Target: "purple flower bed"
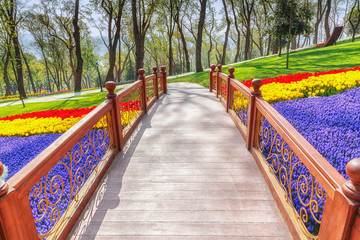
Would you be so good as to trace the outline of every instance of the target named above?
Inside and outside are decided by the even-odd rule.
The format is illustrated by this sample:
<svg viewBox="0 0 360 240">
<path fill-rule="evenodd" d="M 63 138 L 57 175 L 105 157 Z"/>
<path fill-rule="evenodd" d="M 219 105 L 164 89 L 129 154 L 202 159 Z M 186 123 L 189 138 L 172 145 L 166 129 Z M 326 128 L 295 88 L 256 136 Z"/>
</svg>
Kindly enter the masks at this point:
<svg viewBox="0 0 360 240">
<path fill-rule="evenodd" d="M 360 157 L 360 88 L 355 88 L 334 96 L 299 99 L 273 103 L 272 106 L 290 122 L 326 159 L 333 166 L 348 180 L 345 169 L 347 163 L 352 159 Z M 270 126 L 266 119 L 262 125 L 263 132 L 259 139 L 259 144 L 263 143 L 262 148 L 264 157 L 268 159 L 268 163 L 273 166 L 274 172 L 281 184 L 286 187 L 291 182 L 290 189 L 287 189 L 287 196 L 292 199 L 292 203 L 299 215 L 304 214 L 305 209 L 309 218 L 305 225 L 309 232 L 316 236 L 318 233 L 320 225 L 316 220 L 321 220 L 325 201 L 325 197 L 321 186 L 316 187 L 317 182 L 306 168 L 294 154 L 290 165 L 289 158 L 291 151 L 286 143 L 281 147 L 280 145 L 284 143 L 281 138 Z M 309 186 L 309 189 L 301 188 L 301 183 L 304 186 Z M 281 152 L 277 149 L 287 149 L 288 151 Z M 312 214 L 313 209 L 318 210 Z M 273 147 L 270 143 L 276 143 Z M 316 202 L 316 208 L 313 207 Z M 313 206 L 312 210 L 309 206 Z"/>
<path fill-rule="evenodd" d="M 261 125 L 259 139 L 259 145 L 262 153 L 267 162 L 271 167 L 272 171 L 283 188 L 286 193 L 287 202 L 294 207 L 307 229 L 312 235 L 317 236 L 319 231 L 320 226 L 319 221 L 321 221 L 326 197 L 324 189 L 318 183 L 316 179 L 312 177 L 309 171 L 296 155 L 293 152 L 287 144 L 265 118 Z"/>
<path fill-rule="evenodd" d="M 293 100 L 275 103 L 271 105 L 280 113 L 310 142 L 326 159 L 333 166 L 348 180 L 345 169 L 347 163 L 352 159 L 360 157 L 360 88 L 354 88 L 337 95 L 326 97 L 319 97 Z"/>
<path fill-rule="evenodd" d="M 63 215 L 76 196 L 96 167 L 105 155 L 109 147 L 110 140 L 106 130 L 91 130 L 76 144 L 68 152 L 31 190 L 29 199 L 37 230 L 40 235 L 45 235 L 51 230 Z"/>
<path fill-rule="evenodd" d="M 53 142 L 62 134 L 45 134 L 43 135 L 35 135 L 27 137 L 0 137 L 0 160 L 4 165 L 8 167 L 9 173 L 6 180 L 13 176 L 16 173 Z"/>
</svg>

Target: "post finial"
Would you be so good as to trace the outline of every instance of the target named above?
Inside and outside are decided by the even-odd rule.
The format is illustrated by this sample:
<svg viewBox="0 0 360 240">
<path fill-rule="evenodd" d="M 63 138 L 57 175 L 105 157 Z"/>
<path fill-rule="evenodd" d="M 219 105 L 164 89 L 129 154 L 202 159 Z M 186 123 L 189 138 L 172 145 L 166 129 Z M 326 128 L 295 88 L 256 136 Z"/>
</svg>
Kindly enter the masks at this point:
<svg viewBox="0 0 360 240">
<path fill-rule="evenodd" d="M 356 158 L 358 159 L 353 159 L 347 163 L 346 168 L 346 172 L 350 179 L 345 183 L 343 184 L 342 189 L 345 195 L 350 198 L 357 201 L 360 201 L 360 158 Z"/>
<path fill-rule="evenodd" d="M 160 72 L 165 72 L 166 71 L 166 67 L 165 66 L 161 66 L 160 70 L 162 71 Z"/>
<path fill-rule="evenodd" d="M 107 97 L 108 99 L 112 99 L 116 97 L 116 93 L 114 93 L 114 91 L 116 87 L 116 83 L 113 81 L 109 81 L 105 83 L 105 87 L 108 91 Z"/>
<path fill-rule="evenodd" d="M 257 96 L 261 96 L 261 92 L 260 87 L 263 85 L 262 80 L 258 79 L 253 79 L 251 82 L 251 84 L 253 88 L 252 92 L 251 90 L 252 95 Z"/>
<path fill-rule="evenodd" d="M 141 68 L 138 70 L 139 77 L 138 75 L 138 79 L 141 80 L 145 80 L 145 75 L 144 77 L 145 71 L 145 70 Z"/>
<path fill-rule="evenodd" d="M 234 78 L 234 74 L 233 74 L 235 70 L 233 67 L 229 67 L 231 68 L 228 68 L 229 75 L 227 76 L 230 78 Z"/>
<path fill-rule="evenodd" d="M 158 67 L 157 69 L 157 67 L 153 67 L 152 70 L 153 70 L 153 74 L 157 74 Z"/>
<path fill-rule="evenodd" d="M 1 197 L 7 194 L 9 187 L 9 186 L 5 181 L 1 180 L 0 181 L 0 197 Z M 0 161 L 0 175 L 1 177 L 4 171 L 4 167 L 2 163 Z"/>
<path fill-rule="evenodd" d="M 214 72 L 216 67 L 214 64 L 210 66 L 211 70 L 211 72 Z"/>
<path fill-rule="evenodd" d="M 222 65 L 220 64 L 216 67 L 218 68 L 218 72 L 222 72 L 222 71 L 221 68 L 222 70 Z"/>
</svg>

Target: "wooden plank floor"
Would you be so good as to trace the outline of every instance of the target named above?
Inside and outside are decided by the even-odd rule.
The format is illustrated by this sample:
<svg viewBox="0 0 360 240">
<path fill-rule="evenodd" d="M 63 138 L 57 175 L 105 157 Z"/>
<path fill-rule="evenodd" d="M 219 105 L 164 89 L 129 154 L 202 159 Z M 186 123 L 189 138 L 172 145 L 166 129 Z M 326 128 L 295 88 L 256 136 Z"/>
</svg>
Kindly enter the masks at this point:
<svg viewBox="0 0 360 240">
<path fill-rule="evenodd" d="M 158 101 L 147 116 L 142 121 L 123 152 L 119 153 L 95 195 L 80 218 L 69 239 L 92 239 L 166 240 L 233 239 L 293 239 L 250 153 L 246 150 L 244 141 L 220 102 L 206 89 L 195 84 L 185 83 L 169 84 L 169 93 Z"/>
</svg>

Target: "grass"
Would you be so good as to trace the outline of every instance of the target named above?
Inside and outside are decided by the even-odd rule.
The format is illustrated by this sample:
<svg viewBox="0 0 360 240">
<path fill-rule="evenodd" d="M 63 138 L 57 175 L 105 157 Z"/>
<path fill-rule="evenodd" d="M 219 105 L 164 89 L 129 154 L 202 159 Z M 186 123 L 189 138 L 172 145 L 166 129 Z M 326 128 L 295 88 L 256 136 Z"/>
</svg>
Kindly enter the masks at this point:
<svg viewBox="0 0 360 240">
<path fill-rule="evenodd" d="M 318 47 L 290 52 L 289 69 L 285 69 L 286 63 L 286 54 L 284 54 L 280 57 L 276 56 L 268 57 L 230 66 L 235 68 L 234 74 L 236 79 L 241 81 L 256 78 L 262 79 L 281 75 L 294 74 L 300 72 L 312 72 L 327 71 L 335 69 L 341 69 L 352 68 L 360 65 L 360 38 L 356 38 L 354 43 L 349 40 L 338 42 L 337 45 L 326 47 Z M 205 87 L 209 87 L 209 72 L 207 71 L 167 80 L 170 82 L 192 82 L 197 83 Z M 228 75 L 227 68 L 229 67 L 224 67 L 222 71 Z"/>
<path fill-rule="evenodd" d="M 357 38 L 354 43 L 349 40 L 338 42 L 337 45 L 323 48 L 318 47 L 291 52 L 290 57 L 290 65 L 289 69 L 285 69 L 286 61 L 286 54 L 283 54 L 282 57 L 274 56 L 237 64 L 232 66 L 235 68 L 235 78 L 239 80 L 247 80 L 253 78 L 259 78 L 261 79 L 281 75 L 294 74 L 300 72 L 311 72 L 326 71 L 343 68 L 343 69 L 355 67 L 360 64 L 360 38 Z M 0 117 L 38 111 L 42 111 L 54 109 L 69 109 L 91 107 L 99 104 L 104 101 L 107 91 L 100 93 L 95 93 L 71 97 L 66 100 L 49 102 L 35 103 L 27 103 L 24 109 L 21 104 L 9 106 L 0 107 Z M 170 82 L 192 82 L 197 83 L 205 87 L 209 87 L 209 72 L 206 71 L 185 76 L 173 78 L 168 80 Z M 223 67 L 223 72 L 227 74 L 227 67 Z"/>
<path fill-rule="evenodd" d="M 92 93 L 84 95 L 77 96 L 73 96 L 65 100 L 57 101 L 46 102 L 32 103 L 26 103 L 24 109 L 22 104 L 0 107 L 0 117 L 11 116 L 19 114 L 27 113 L 31 112 L 51 110 L 60 109 L 86 108 L 98 105 L 103 102 L 106 96 L 107 91 L 103 91 L 105 92 Z M 116 92 L 121 89 L 115 89 Z"/>
</svg>

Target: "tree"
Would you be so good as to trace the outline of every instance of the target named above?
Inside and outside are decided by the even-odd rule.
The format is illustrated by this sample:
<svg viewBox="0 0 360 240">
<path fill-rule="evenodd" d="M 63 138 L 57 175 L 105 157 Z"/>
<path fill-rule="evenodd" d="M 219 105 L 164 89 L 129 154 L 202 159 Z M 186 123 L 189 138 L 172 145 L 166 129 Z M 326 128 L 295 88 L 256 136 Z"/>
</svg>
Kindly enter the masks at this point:
<svg viewBox="0 0 360 240">
<path fill-rule="evenodd" d="M 185 53 L 186 71 L 189 72 L 190 72 L 190 64 L 189 55 L 188 51 L 187 44 L 183 30 L 183 17 L 179 17 L 184 14 L 182 14 L 184 5 L 187 5 L 188 1 L 189 0 L 173 0 L 173 1 L 175 4 L 175 11 L 173 16 L 174 18 L 175 23 L 177 24 L 177 28 L 180 34 L 183 47 L 184 55 Z"/>
<path fill-rule="evenodd" d="M 133 31 L 135 43 L 135 63 L 136 69 L 144 68 L 145 43 L 144 45 L 146 34 L 150 26 L 151 22 L 157 2 L 156 0 L 150 0 L 146 1 L 142 0 L 131 0 L 131 6 L 133 22 Z"/>
<path fill-rule="evenodd" d="M 238 23 L 238 16 L 235 11 L 235 9 L 234 0 L 230 0 L 230 1 L 232 8 L 233 15 L 234 21 L 235 29 L 237 33 L 236 46 L 236 53 L 234 58 L 234 62 L 238 62 L 240 58 L 240 48 L 241 36 L 240 27 Z"/>
<path fill-rule="evenodd" d="M 323 6 L 323 0 L 318 0 L 317 3 L 317 9 L 315 25 L 314 32 L 313 44 L 316 44 L 318 41 L 318 34 L 320 22 L 321 22 L 326 9 L 327 9 L 326 6 L 328 5 Z"/>
<path fill-rule="evenodd" d="M 326 38 L 329 39 L 330 37 L 330 33 L 329 18 L 331 10 L 331 0 L 326 0 L 326 6 L 325 19 L 324 28 L 325 26 Z"/>
<path fill-rule="evenodd" d="M 242 23 L 245 27 L 245 48 L 244 59 L 247 60 L 251 59 L 251 29 L 252 17 L 254 8 L 255 0 L 241 0 L 238 11 L 238 13 L 241 17 L 242 21 Z"/>
<path fill-rule="evenodd" d="M 200 16 L 198 24 L 197 36 L 196 41 L 196 72 L 202 72 L 203 70 L 201 58 L 202 42 L 202 38 L 204 25 L 206 14 L 206 8 L 207 0 L 199 0 L 200 2 Z"/>
<path fill-rule="evenodd" d="M 16 76 L 16 80 L 19 94 L 21 98 L 27 98 L 26 93 L 24 88 L 22 60 L 21 55 L 20 44 L 18 36 L 18 31 L 20 20 L 18 17 L 17 2 L 14 0 L 0 0 L 0 13 L 1 25 L 6 32 L 10 39 L 12 43 L 12 48 L 13 46 L 15 54 Z"/>
<path fill-rule="evenodd" d="M 225 0 L 222 0 L 223 5 L 225 14 L 225 18 L 227 26 L 226 25 L 225 38 L 223 48 L 223 52 L 221 60 L 221 64 L 224 65 L 225 65 L 226 53 L 228 41 L 228 39 L 230 28 L 231 22 L 228 13 L 227 8 L 227 4 L 226 6 Z"/>
<path fill-rule="evenodd" d="M 359 33 L 360 33 L 359 25 L 360 23 L 360 2 L 359 0 L 355 0 L 354 4 L 349 13 L 347 13 L 347 18 L 348 22 L 350 25 L 348 28 L 349 31 L 352 36 L 352 42 L 356 41 L 355 40 L 355 35 Z"/>
<path fill-rule="evenodd" d="M 125 3 L 126 0 L 119 0 L 115 3 L 110 0 L 101 0 L 101 5 L 102 9 L 106 12 L 108 28 L 107 27 L 108 35 L 108 39 L 109 61 L 109 68 L 107 74 L 106 81 L 114 81 L 114 70 L 116 59 L 116 53 L 117 45 L 120 39 L 121 23 L 122 15 Z M 115 28 L 115 33 L 113 33 L 113 23 Z"/>
<path fill-rule="evenodd" d="M 81 53 L 81 44 L 79 23 L 79 0 L 75 0 L 75 9 L 74 13 L 73 24 L 74 30 L 73 35 L 75 43 L 75 50 L 76 58 L 77 62 L 76 71 L 74 82 L 74 91 L 77 92 L 81 90 L 81 83 L 83 67 L 83 61 Z"/>
<path fill-rule="evenodd" d="M 274 23 L 273 29 L 274 35 L 280 39 L 284 36 L 288 35 L 287 55 L 287 59 L 289 55 L 289 46 L 291 40 L 293 36 L 296 36 L 300 34 L 309 34 L 311 30 L 309 23 L 309 18 L 311 18 L 311 12 L 308 5 L 305 3 L 301 3 L 295 0 L 277 0 L 276 3 L 277 3 L 274 15 Z M 280 55 L 281 53 L 281 46 L 280 48 Z"/>
</svg>

